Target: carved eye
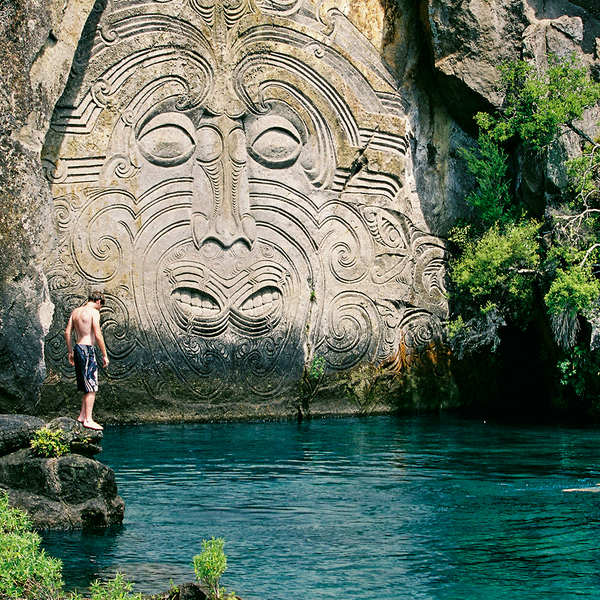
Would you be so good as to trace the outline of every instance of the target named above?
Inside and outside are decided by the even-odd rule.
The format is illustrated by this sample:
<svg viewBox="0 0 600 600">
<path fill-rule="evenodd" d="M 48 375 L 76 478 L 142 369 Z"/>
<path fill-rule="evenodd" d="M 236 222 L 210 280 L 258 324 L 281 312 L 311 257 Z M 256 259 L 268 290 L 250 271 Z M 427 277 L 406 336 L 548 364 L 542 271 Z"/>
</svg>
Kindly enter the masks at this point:
<svg viewBox="0 0 600 600">
<path fill-rule="evenodd" d="M 153 119 L 143 127 L 138 136 L 138 142 L 139 148 L 144 157 L 151 163 L 167 167 L 179 165 L 188 160 L 194 151 L 195 143 L 187 128 L 182 120 L 182 115 L 171 115 L 167 113 Z"/>
<path fill-rule="evenodd" d="M 290 130 L 279 127 L 275 127 L 266 130 L 259 134 L 248 149 L 249 154 L 259 163 L 272 168 L 285 168 L 291 166 L 299 156 L 302 146 L 300 139 Z"/>
<path fill-rule="evenodd" d="M 223 151 L 223 140 L 220 133 L 216 129 L 211 126 L 204 126 L 199 129 L 197 133 L 198 147 L 197 158 L 204 162 L 210 162 L 220 157 Z"/>
</svg>

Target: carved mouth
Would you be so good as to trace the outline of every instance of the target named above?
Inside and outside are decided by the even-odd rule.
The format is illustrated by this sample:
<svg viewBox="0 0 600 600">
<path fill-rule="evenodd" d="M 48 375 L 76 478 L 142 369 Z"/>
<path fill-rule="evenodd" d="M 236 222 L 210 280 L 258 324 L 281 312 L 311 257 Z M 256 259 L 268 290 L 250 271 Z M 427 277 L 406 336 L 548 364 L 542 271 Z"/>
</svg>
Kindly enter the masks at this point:
<svg viewBox="0 0 600 600">
<path fill-rule="evenodd" d="M 211 296 L 201 291 L 191 288 L 185 287 L 175 288 L 171 295 L 172 300 L 179 310 L 191 318 L 206 319 L 213 319 L 222 310 L 218 302 Z"/>
<path fill-rule="evenodd" d="M 282 300 L 282 295 L 280 290 L 272 286 L 267 286 L 254 293 L 245 300 L 240 307 L 240 311 L 246 318 L 261 318 L 273 312 L 280 304 Z"/>
<path fill-rule="evenodd" d="M 276 287 L 269 284 L 248 295 L 242 300 L 238 297 L 238 309 L 234 298 L 231 306 L 223 306 L 215 297 L 208 293 L 188 286 L 181 286 L 174 289 L 171 294 L 171 304 L 176 323 L 182 330 L 195 335 L 210 337 L 219 335 L 225 331 L 230 323 L 240 330 L 251 336 L 262 335 L 276 325 L 281 315 L 283 303 L 283 293 Z"/>
<path fill-rule="evenodd" d="M 224 311 L 214 297 L 202 291 L 188 287 L 177 287 L 171 294 L 171 304 L 176 324 L 182 330 L 190 334 L 206 337 L 214 337 L 220 335 L 227 329 L 228 321 L 228 311 Z"/>
</svg>

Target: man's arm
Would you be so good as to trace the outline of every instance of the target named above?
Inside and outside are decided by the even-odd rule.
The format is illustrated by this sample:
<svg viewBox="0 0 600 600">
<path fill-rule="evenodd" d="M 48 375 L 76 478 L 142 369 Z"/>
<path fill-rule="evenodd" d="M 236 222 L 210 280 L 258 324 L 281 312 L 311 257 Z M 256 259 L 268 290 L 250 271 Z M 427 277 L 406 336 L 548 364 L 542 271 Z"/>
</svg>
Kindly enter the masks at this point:
<svg viewBox="0 0 600 600">
<path fill-rule="evenodd" d="M 100 316 L 98 311 L 96 311 L 92 318 L 92 328 L 95 339 L 99 347 L 102 354 L 103 360 L 103 365 L 105 368 L 108 367 L 109 362 L 103 337 L 100 327 Z"/>
<path fill-rule="evenodd" d="M 72 313 L 69 319 L 67 326 L 65 330 L 65 339 L 68 351 L 68 359 L 71 365 L 74 365 L 73 347 L 72 342 L 73 320 Z"/>
</svg>

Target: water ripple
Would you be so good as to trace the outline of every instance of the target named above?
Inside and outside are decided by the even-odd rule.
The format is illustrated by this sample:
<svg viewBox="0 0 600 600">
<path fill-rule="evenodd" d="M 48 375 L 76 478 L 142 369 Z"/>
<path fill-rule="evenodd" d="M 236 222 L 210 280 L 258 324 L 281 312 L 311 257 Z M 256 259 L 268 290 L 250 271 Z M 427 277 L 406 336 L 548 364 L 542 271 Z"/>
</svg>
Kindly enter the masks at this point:
<svg viewBox="0 0 600 600">
<path fill-rule="evenodd" d="M 127 508 L 124 526 L 99 532 L 50 532 L 43 534 L 46 550 L 62 559 L 68 586 L 84 588 L 93 577 L 105 577 L 121 569 L 136 583 L 136 590 L 151 593 L 168 589 L 171 581 L 193 580 L 192 556 L 200 551 L 202 539 L 223 535 L 230 566 L 222 582 L 247 600 L 338 600 L 345 597 L 373 600 L 500 600 L 593 597 L 600 595 L 600 577 L 596 569 L 600 558 L 600 495 L 563 490 L 592 488 L 600 483 L 600 435 L 598 431 L 542 428 L 517 428 L 444 417 L 348 419 L 295 423 L 271 423 L 106 427 L 101 460 L 113 468 Z"/>
</svg>

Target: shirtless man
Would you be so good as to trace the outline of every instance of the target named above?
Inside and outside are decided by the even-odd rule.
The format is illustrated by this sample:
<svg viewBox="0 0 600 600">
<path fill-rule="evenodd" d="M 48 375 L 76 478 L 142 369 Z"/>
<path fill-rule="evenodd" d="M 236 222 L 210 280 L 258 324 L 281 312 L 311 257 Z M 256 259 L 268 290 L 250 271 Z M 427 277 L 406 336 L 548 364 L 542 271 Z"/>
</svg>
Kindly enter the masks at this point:
<svg viewBox="0 0 600 600">
<path fill-rule="evenodd" d="M 83 392 L 82 404 L 80 414 L 77 419 L 85 427 L 101 431 L 104 428 L 92 419 L 92 411 L 98 386 L 98 371 L 95 354 L 95 344 L 97 343 L 102 354 L 103 366 L 107 367 L 109 362 L 103 337 L 100 328 L 100 309 L 104 304 L 104 296 L 102 292 L 93 291 L 90 295 L 86 304 L 75 309 L 70 316 L 65 332 L 65 336 L 69 357 L 69 362 L 75 366 L 78 390 Z M 74 353 L 72 339 L 73 328 L 76 332 L 77 342 Z"/>
</svg>

